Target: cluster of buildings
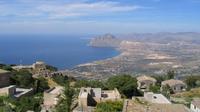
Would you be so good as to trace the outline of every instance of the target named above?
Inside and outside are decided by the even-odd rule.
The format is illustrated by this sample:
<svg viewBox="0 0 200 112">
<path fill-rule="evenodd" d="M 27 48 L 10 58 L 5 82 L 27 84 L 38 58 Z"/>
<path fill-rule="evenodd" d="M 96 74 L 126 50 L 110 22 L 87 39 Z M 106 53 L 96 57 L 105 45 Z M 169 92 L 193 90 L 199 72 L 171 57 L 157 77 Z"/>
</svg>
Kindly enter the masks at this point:
<svg viewBox="0 0 200 112">
<path fill-rule="evenodd" d="M 78 97 L 77 101 L 78 105 L 73 110 L 73 112 L 93 112 L 97 103 L 108 101 L 114 101 L 121 100 L 121 96 L 118 90 L 117 89 L 111 90 L 103 90 L 100 88 L 93 88 L 87 87 L 89 88 L 81 88 Z M 51 112 L 56 106 L 59 102 L 60 97 L 62 97 L 63 91 L 63 87 L 58 86 L 50 89 L 44 92 L 43 97 L 43 99 L 42 112 Z"/>
<path fill-rule="evenodd" d="M 33 89 L 32 88 L 28 89 L 22 88 L 18 88 L 14 85 L 10 85 L 10 78 L 12 74 L 11 72 L 4 70 L 0 69 L 0 96 L 10 96 L 17 99 L 22 97 L 25 96 L 31 95 L 33 93 Z"/>
<path fill-rule="evenodd" d="M 124 101 L 123 107 L 123 111 L 121 112 L 200 112 L 200 99 L 196 99 L 191 102 L 190 108 L 189 108 L 182 104 L 174 104 L 163 95 L 161 94 L 156 94 L 152 92 L 148 92 L 150 88 L 150 86 L 155 85 L 156 85 L 157 80 L 152 77 L 146 76 L 139 76 L 138 78 L 137 76 L 138 89 L 144 91 L 144 96 L 142 97 L 134 97 L 130 99 L 123 100 L 118 90 L 117 89 L 111 90 L 103 90 L 100 88 L 93 88 L 89 87 L 85 88 L 84 87 L 80 88 L 80 91 L 77 100 L 77 105 L 74 109 L 73 107 L 73 112 L 92 112 L 95 110 L 95 106 L 99 103 L 101 102 L 112 101 Z M 42 112 L 50 111 L 55 108 L 59 101 L 59 99 L 62 95 L 63 89 L 63 87 L 54 87 L 44 92 L 44 97 L 43 108 Z M 162 91 L 162 89 L 166 86 L 170 87 L 173 92 L 175 93 L 183 91 L 185 91 L 186 87 L 187 87 L 185 83 L 184 82 L 180 80 L 170 79 L 171 80 L 162 81 L 160 90 Z"/>
<path fill-rule="evenodd" d="M 174 93 L 181 92 L 186 90 L 187 86 L 184 82 L 180 80 L 170 79 L 171 80 L 166 80 L 161 83 L 161 89 L 160 87 L 161 91 L 166 87 L 166 86 L 170 88 Z M 155 78 L 148 76 L 142 75 L 144 76 L 141 76 L 137 77 L 137 79 L 138 89 L 144 92 L 149 91 L 150 86 L 154 86 L 156 83 L 157 82 Z"/>
<path fill-rule="evenodd" d="M 190 107 L 190 109 L 185 106 L 186 105 L 180 104 L 174 104 L 169 101 L 166 97 L 161 94 L 155 94 L 151 92 L 148 92 L 150 88 L 150 86 L 154 86 L 156 83 L 157 82 L 155 78 L 148 76 L 144 76 L 146 75 L 137 77 L 137 79 L 138 89 L 139 89 L 144 92 L 144 97 L 135 98 L 131 100 L 126 100 L 124 103 L 123 112 L 200 112 L 200 98 L 195 99 L 191 102 Z M 172 92 L 175 93 L 181 92 L 186 90 L 187 86 L 184 82 L 180 80 L 170 79 L 171 80 L 166 80 L 162 82 L 161 83 L 160 91 L 162 91 L 165 89 L 163 88 L 169 87 Z M 138 98 L 140 101 L 140 103 L 138 103 Z M 142 101 L 145 104 L 141 104 Z"/>
<path fill-rule="evenodd" d="M 80 92 L 79 92 L 77 100 L 77 104 L 75 108 L 73 108 L 73 112 L 93 112 L 95 108 L 96 105 L 101 102 L 112 101 L 124 101 L 123 107 L 123 111 L 121 112 L 200 112 L 200 98 L 194 99 L 191 103 L 190 108 L 189 108 L 182 104 L 174 104 L 164 96 L 161 94 L 157 94 L 150 92 L 150 87 L 154 85 L 156 85 L 157 82 L 155 78 L 148 76 L 138 76 L 137 79 L 138 89 L 139 89 L 144 92 L 144 96 L 142 97 L 134 97 L 130 99 L 123 100 L 118 90 L 117 89 L 111 90 L 103 90 L 100 88 L 93 88 L 89 87 L 85 88 L 84 87 L 80 88 Z M 0 69 L 0 96 L 7 95 L 5 96 L 10 96 L 17 99 L 26 96 L 33 94 L 33 90 L 31 87 L 30 89 L 18 88 L 14 85 L 10 85 L 10 77 L 12 76 L 11 72 Z M 43 95 L 43 99 L 42 110 L 41 112 L 49 112 L 53 111 L 61 98 L 63 93 L 63 87 L 59 86 L 57 86 L 45 91 Z M 169 80 L 163 81 L 161 84 L 160 90 L 162 91 L 164 87 L 168 87 L 175 93 L 185 91 L 187 86 L 184 82 L 180 80 L 171 79 Z M 44 67 L 45 64 L 41 62 L 37 62 L 32 66 L 28 69 L 33 69 L 37 71 L 38 74 L 42 73 L 40 72 L 46 70 L 45 65 Z M 23 66 L 15 66 L 14 70 L 15 69 L 21 69 L 25 67 Z"/>
</svg>

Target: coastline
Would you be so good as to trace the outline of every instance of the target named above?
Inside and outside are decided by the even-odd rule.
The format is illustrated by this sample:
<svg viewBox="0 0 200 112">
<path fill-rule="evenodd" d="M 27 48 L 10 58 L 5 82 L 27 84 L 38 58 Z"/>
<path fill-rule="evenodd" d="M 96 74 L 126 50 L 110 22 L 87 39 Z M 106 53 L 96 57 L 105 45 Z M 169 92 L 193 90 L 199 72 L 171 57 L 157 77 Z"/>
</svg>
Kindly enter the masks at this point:
<svg viewBox="0 0 200 112">
<path fill-rule="evenodd" d="M 41 60 L 62 70 L 67 69 L 71 69 L 80 64 L 82 64 L 99 60 L 103 60 L 114 56 L 119 55 L 119 52 L 114 49 L 88 47 L 87 44 L 89 43 L 89 39 L 82 38 L 82 36 L 76 37 L 58 36 L 58 38 L 52 38 L 55 36 L 51 36 L 48 38 L 49 36 L 30 36 L 31 40 L 30 41 L 29 36 L 26 35 L 22 36 L 17 36 L 13 35 L 13 36 L 8 36 L 9 38 L 6 36 L 0 38 L 0 48 L 1 52 L 0 59 L 1 62 L 7 64 L 15 64 L 19 65 L 21 64 L 25 65 L 29 65 L 33 63 L 38 60 Z M 10 47 L 5 47 L 6 45 L 10 45 Z M 14 39 L 11 41 L 11 37 Z M 31 37 L 35 37 L 36 38 L 31 38 Z"/>
</svg>

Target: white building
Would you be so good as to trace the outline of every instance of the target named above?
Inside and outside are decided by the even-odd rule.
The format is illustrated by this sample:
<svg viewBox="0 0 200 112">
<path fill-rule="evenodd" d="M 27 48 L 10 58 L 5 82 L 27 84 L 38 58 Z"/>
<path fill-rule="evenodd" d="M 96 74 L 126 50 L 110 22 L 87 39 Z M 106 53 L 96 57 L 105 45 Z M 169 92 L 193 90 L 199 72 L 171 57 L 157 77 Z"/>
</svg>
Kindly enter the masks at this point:
<svg viewBox="0 0 200 112">
<path fill-rule="evenodd" d="M 193 112 L 200 112 L 200 99 L 198 98 L 196 99 L 194 99 L 191 103 L 190 108 L 192 111 Z"/>
<path fill-rule="evenodd" d="M 146 101 L 153 103 L 162 104 L 171 104 L 171 103 L 166 97 L 161 94 L 155 94 L 152 92 L 146 92 L 148 93 L 144 93 L 144 97 Z"/>
</svg>

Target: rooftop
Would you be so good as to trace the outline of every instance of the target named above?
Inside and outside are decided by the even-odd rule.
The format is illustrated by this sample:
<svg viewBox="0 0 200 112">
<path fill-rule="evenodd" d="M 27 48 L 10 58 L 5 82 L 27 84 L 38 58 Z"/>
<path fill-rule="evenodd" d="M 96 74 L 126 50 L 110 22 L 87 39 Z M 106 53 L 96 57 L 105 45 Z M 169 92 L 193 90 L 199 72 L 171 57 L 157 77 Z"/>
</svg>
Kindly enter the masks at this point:
<svg viewBox="0 0 200 112">
<path fill-rule="evenodd" d="M 148 101 L 152 103 L 166 104 L 171 104 L 171 103 L 166 97 L 161 94 L 155 94 L 151 92 L 147 92 L 149 93 L 144 93 L 144 98 Z"/>
<path fill-rule="evenodd" d="M 142 76 L 137 77 L 137 80 L 140 81 L 150 80 L 151 81 L 156 82 L 156 79 L 152 77 L 144 75 Z"/>
<path fill-rule="evenodd" d="M 163 80 L 162 85 L 166 85 L 173 86 L 179 84 L 185 85 L 185 83 L 184 82 L 180 80 L 171 79 L 169 80 L 164 81 Z"/>
</svg>

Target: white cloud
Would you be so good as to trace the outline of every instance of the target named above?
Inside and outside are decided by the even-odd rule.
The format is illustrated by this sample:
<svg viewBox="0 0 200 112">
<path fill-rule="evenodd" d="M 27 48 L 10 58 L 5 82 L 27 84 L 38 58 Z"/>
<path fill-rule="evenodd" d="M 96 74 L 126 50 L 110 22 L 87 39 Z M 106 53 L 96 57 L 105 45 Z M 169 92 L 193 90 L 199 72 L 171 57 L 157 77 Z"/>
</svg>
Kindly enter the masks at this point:
<svg viewBox="0 0 200 112">
<path fill-rule="evenodd" d="M 0 16 L 4 16 L 11 15 L 18 17 L 36 17 L 38 16 L 46 18 L 56 18 L 60 19 L 70 17 L 92 16 L 94 15 L 101 14 L 105 15 L 106 14 L 110 14 L 122 12 L 126 12 L 133 11 L 138 9 L 143 8 L 143 7 L 135 5 L 124 5 L 118 2 L 105 1 L 97 2 L 84 2 L 87 0 L 82 0 L 78 2 L 72 2 L 60 0 L 57 1 L 53 0 L 43 0 L 39 1 L 29 0 L 18 0 L 17 3 L 14 4 L 10 3 L 9 4 L 5 2 L 5 3 L 0 4 L 0 10 L 1 8 L 0 15 Z"/>
</svg>

